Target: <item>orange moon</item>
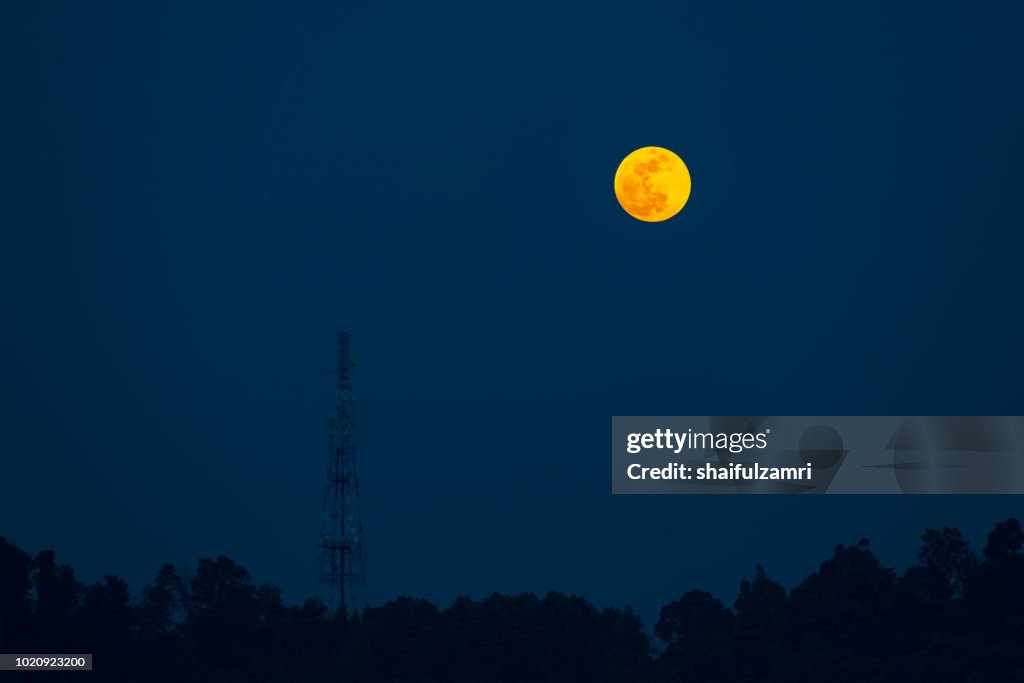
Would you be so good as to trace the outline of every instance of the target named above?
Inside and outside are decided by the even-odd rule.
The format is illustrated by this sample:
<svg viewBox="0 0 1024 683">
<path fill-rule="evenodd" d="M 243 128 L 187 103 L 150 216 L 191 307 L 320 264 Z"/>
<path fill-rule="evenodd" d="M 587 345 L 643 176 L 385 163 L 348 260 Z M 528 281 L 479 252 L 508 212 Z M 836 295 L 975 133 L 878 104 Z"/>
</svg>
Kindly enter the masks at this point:
<svg viewBox="0 0 1024 683">
<path fill-rule="evenodd" d="M 651 146 L 637 149 L 625 157 L 615 173 L 614 184 L 615 195 L 622 208 L 631 216 L 644 222 L 659 222 L 674 217 L 687 203 L 691 190 L 691 179 L 689 171 L 682 159 L 670 150 L 659 147 Z"/>
</svg>

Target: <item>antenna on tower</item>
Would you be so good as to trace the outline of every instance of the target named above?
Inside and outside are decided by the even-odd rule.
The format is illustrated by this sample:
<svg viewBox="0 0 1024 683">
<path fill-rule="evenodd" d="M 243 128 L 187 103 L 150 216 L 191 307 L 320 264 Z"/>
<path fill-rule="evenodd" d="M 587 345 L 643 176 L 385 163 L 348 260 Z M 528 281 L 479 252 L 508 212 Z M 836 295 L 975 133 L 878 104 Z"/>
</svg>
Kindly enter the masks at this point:
<svg viewBox="0 0 1024 683">
<path fill-rule="evenodd" d="M 347 615 L 355 588 L 363 583 L 365 576 L 365 554 L 362 525 L 358 510 L 359 481 L 356 468 L 356 444 L 352 438 L 355 426 L 351 382 L 351 370 L 354 366 L 350 358 L 351 334 L 341 332 L 337 337 L 336 395 L 334 415 L 328 420 L 328 451 L 324 497 L 324 517 L 319 546 L 321 553 L 318 565 L 318 581 L 321 592 L 326 597 L 328 604 L 340 614 Z"/>
</svg>

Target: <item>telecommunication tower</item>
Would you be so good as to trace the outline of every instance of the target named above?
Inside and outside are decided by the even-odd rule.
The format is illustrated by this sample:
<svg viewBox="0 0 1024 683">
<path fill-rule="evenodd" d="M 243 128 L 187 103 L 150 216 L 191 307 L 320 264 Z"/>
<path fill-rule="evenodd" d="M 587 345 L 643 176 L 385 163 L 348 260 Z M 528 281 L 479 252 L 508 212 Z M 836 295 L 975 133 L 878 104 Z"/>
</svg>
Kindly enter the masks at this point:
<svg viewBox="0 0 1024 683">
<path fill-rule="evenodd" d="M 355 426 L 351 382 L 351 371 L 354 365 L 350 358 L 351 334 L 341 332 L 337 338 L 337 365 L 333 372 L 336 376 L 336 400 L 334 414 L 328 421 L 328 452 L 324 498 L 324 516 L 319 547 L 321 551 L 318 569 L 318 580 L 321 592 L 331 607 L 341 614 L 347 614 L 355 587 L 361 585 L 365 577 L 365 554 L 362 525 L 358 511 L 359 481 L 356 468 L 356 444 L 352 438 Z"/>
</svg>

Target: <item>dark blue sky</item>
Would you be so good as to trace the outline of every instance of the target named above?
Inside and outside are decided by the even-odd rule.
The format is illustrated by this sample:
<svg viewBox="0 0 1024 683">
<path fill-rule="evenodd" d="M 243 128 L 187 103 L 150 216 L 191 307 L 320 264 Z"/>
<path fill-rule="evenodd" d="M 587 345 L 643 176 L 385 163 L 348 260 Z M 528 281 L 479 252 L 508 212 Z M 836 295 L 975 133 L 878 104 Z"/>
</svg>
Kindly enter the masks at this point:
<svg viewBox="0 0 1024 683">
<path fill-rule="evenodd" d="M 888 563 L 907 564 L 923 527 L 957 523 L 977 541 L 997 519 L 1023 512 L 1014 497 L 611 497 L 609 482 L 610 416 L 621 414 L 1021 414 L 1021 203 L 1024 103 L 1019 9 L 967 3 L 588 3 L 577 6 L 409 3 L 19 3 L 0 7 L 0 286 L 3 315 L 0 427 L 0 533 L 32 552 L 51 546 L 87 580 L 113 570 L 140 588 L 161 565 L 225 552 L 296 601 L 313 594 L 321 493 L 335 331 L 353 332 L 364 504 L 371 577 L 363 597 L 373 603 L 406 593 L 446 603 L 459 594 L 555 589 L 582 593 L 602 604 L 634 604 L 649 621 L 660 605 L 697 586 L 730 600 L 757 561 L 790 586 L 839 544 L 868 536 Z M 663 145 L 683 156 L 694 178 L 691 200 L 677 219 L 653 226 L 630 219 L 615 203 L 611 179 L 622 156 L 643 145 Z"/>
</svg>

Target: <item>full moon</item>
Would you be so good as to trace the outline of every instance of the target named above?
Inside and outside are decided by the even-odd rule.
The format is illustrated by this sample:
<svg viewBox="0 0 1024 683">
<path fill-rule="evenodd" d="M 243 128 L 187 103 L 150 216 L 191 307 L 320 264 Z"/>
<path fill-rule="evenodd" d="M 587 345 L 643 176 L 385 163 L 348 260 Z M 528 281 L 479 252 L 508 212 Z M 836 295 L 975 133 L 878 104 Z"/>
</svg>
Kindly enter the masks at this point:
<svg viewBox="0 0 1024 683">
<path fill-rule="evenodd" d="M 638 220 L 649 222 L 658 222 L 666 220 L 677 214 L 685 206 L 691 191 L 691 179 L 689 171 L 681 158 L 671 151 L 660 147 L 651 146 L 637 149 L 624 158 L 617 169 L 614 180 L 614 190 L 618 202 L 627 213 Z"/>
</svg>

